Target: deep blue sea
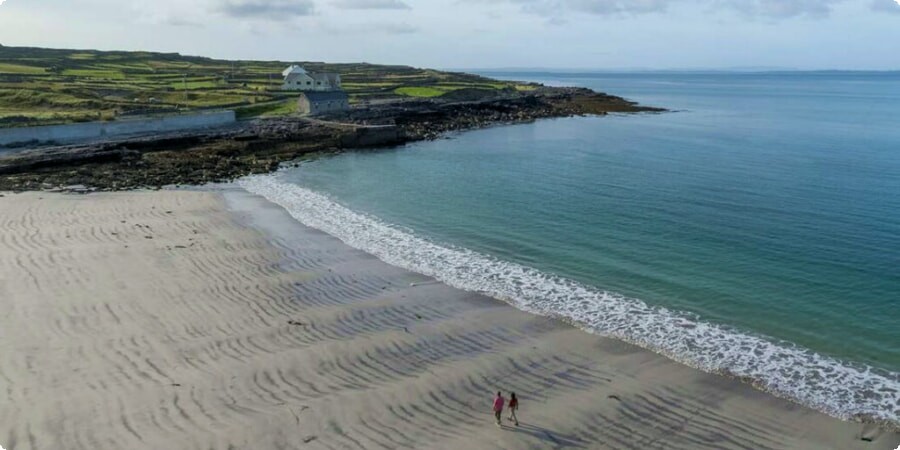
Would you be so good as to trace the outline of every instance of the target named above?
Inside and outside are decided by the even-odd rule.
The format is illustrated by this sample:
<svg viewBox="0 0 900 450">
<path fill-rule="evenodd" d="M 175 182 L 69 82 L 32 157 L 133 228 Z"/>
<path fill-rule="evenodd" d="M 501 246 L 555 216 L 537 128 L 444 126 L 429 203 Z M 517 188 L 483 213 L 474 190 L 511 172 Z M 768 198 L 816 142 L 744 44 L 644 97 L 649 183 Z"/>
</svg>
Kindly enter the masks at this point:
<svg viewBox="0 0 900 450">
<path fill-rule="evenodd" d="M 527 311 L 564 318 L 591 332 L 629 341 L 701 369 L 753 378 L 763 388 L 843 418 L 862 414 L 898 422 L 900 406 L 900 73 L 787 72 L 783 73 L 502 73 L 487 76 L 587 87 L 673 110 L 668 113 L 556 119 L 473 131 L 390 150 L 347 153 L 311 162 L 275 175 L 244 179 L 242 185 L 286 207 L 294 216 L 390 263 L 431 275 L 458 287 L 490 294 Z"/>
</svg>

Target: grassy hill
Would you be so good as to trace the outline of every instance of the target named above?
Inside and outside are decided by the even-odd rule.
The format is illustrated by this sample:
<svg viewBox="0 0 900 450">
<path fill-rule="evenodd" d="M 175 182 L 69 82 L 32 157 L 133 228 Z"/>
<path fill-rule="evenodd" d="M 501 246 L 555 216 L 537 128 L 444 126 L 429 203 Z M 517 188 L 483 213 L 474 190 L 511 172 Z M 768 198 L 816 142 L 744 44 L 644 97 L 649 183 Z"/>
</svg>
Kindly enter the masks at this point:
<svg viewBox="0 0 900 450">
<path fill-rule="evenodd" d="M 0 127 L 35 125 L 97 120 L 109 120 L 133 114 L 164 113 L 204 109 L 233 108 L 243 117 L 291 114 L 295 109 L 296 93 L 281 90 L 281 71 L 292 62 L 270 61 L 232 61 L 165 53 L 50 49 L 0 46 Z M 528 90 L 530 86 L 495 80 L 475 75 L 399 66 L 366 64 L 329 64 L 318 62 L 298 62 L 309 70 L 341 73 L 344 89 L 351 95 L 351 102 L 402 97 L 437 97 L 462 88 L 502 90 Z"/>
</svg>

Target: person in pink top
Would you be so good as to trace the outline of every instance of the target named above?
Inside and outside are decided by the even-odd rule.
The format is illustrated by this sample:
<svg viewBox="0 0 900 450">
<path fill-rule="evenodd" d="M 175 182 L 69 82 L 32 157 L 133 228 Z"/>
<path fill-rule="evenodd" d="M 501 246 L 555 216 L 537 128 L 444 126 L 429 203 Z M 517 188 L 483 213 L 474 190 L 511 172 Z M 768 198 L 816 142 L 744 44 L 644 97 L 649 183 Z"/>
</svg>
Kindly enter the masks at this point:
<svg viewBox="0 0 900 450">
<path fill-rule="evenodd" d="M 501 421 L 503 408 L 505 403 L 505 399 L 503 398 L 502 394 L 499 390 L 493 403 L 493 409 L 495 416 L 497 425 L 501 427 Z"/>
</svg>

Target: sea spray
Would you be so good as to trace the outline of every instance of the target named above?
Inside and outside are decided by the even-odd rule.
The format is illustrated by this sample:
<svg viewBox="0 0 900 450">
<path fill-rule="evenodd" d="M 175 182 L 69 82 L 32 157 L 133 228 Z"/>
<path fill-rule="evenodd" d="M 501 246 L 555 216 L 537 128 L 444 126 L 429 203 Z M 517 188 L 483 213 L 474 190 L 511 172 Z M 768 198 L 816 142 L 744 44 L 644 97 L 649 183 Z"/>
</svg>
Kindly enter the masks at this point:
<svg viewBox="0 0 900 450">
<path fill-rule="evenodd" d="M 794 345 L 703 321 L 692 315 L 649 305 L 639 300 L 592 288 L 577 282 L 462 248 L 438 244 L 344 207 L 321 194 L 280 180 L 278 174 L 241 178 L 238 185 L 283 207 L 301 223 L 331 234 L 351 246 L 367 252 L 390 264 L 430 276 L 457 288 L 478 292 L 500 299 L 528 312 L 564 319 L 587 331 L 632 343 L 707 372 L 726 374 L 752 381 L 755 386 L 844 419 L 864 419 L 884 421 L 897 425 L 900 420 L 900 374 L 863 365 L 843 362 Z"/>
</svg>

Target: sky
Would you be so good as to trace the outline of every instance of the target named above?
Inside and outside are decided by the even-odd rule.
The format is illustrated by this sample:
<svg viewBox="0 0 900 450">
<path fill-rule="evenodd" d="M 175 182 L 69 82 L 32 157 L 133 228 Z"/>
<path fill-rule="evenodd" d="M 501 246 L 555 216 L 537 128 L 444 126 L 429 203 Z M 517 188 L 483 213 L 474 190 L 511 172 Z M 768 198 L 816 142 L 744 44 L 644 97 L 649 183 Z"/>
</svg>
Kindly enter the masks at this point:
<svg viewBox="0 0 900 450">
<path fill-rule="evenodd" d="M 650 69 L 710 69 L 755 68 L 879 70 L 900 69 L 900 0 L 155 0 L 0 0 L 0 45 L 113 50 L 148 50 L 233 59 L 385 63 L 441 68 Z"/>
</svg>

